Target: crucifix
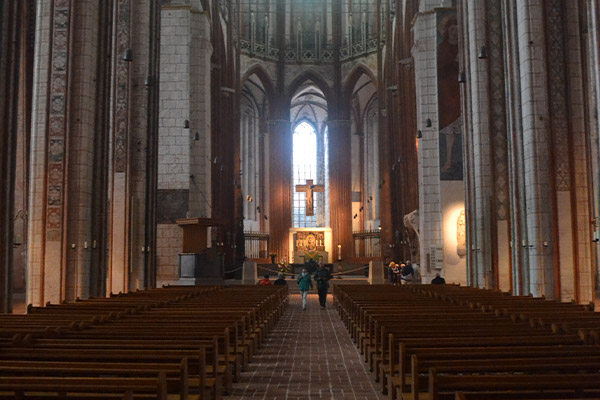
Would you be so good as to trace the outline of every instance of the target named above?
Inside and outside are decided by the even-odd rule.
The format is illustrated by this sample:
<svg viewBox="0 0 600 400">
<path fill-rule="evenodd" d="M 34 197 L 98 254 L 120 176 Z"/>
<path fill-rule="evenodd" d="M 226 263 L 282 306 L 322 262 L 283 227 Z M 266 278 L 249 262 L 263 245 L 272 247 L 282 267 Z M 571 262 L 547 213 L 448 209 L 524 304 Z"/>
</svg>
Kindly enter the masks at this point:
<svg viewBox="0 0 600 400">
<path fill-rule="evenodd" d="M 313 192 L 324 192 L 324 185 L 317 185 L 313 184 L 313 179 L 307 179 L 305 185 L 296 185 L 296 192 L 306 192 L 306 216 L 314 216 L 313 197 Z"/>
</svg>

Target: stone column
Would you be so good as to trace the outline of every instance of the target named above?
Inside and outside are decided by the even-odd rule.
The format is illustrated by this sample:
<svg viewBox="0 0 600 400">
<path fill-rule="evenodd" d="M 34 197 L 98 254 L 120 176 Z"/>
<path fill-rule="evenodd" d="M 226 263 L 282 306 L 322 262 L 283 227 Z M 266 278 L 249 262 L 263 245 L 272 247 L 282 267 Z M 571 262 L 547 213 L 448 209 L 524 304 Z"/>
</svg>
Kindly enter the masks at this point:
<svg viewBox="0 0 600 400">
<path fill-rule="evenodd" d="M 418 141 L 418 170 L 419 194 L 419 217 L 421 274 L 425 282 L 438 271 L 433 271 L 428 264 L 431 248 L 442 247 L 442 218 L 441 207 L 439 151 L 439 139 L 437 130 L 432 128 L 438 126 L 437 115 L 437 78 L 436 63 L 431 61 L 437 59 L 436 13 L 419 8 L 421 12 L 416 17 L 413 29 L 414 37 L 414 44 L 412 52 L 415 63 L 416 101 L 417 115 L 417 129 L 421 131 L 422 136 Z M 432 127 L 426 127 L 425 122 L 427 118 L 431 120 Z"/>
<path fill-rule="evenodd" d="M 178 281 L 178 255 L 181 251 L 181 228 L 175 224 L 175 219 L 188 217 L 208 217 L 212 216 L 211 191 L 211 173 L 213 162 L 211 155 L 210 62 L 212 51 L 210 39 L 210 22 L 199 1 L 180 0 L 168 2 L 162 6 L 161 17 L 160 106 L 159 137 L 158 210 L 158 278 L 163 283 Z"/>
<path fill-rule="evenodd" d="M 96 101 L 98 63 L 100 57 L 97 45 L 101 28 L 98 23 L 99 5 L 89 1 L 74 2 L 70 12 L 73 36 L 70 47 L 66 50 L 73 53 L 70 57 L 70 75 L 64 83 L 60 79 L 60 71 L 54 71 L 52 96 L 59 90 L 61 84 L 69 82 L 66 95 L 68 99 L 68 113 L 63 122 L 67 131 L 65 142 L 65 153 L 66 173 L 62 195 L 67 205 L 64 211 L 66 222 L 62 227 L 63 233 L 63 244 L 66 248 L 64 271 L 64 299 L 72 300 L 78 297 L 84 298 L 89 296 L 91 251 L 93 238 L 91 233 L 93 187 L 95 131 L 98 105 Z M 48 202 L 50 210 L 59 204 L 60 186 L 49 187 L 48 192 L 57 198 Z M 49 179 L 54 180 L 60 165 L 56 162 L 49 166 Z M 54 109 L 50 111 L 50 122 L 58 125 L 60 121 Z M 49 151 L 52 157 L 52 138 Z M 58 9 L 55 1 L 55 16 Z M 46 258 L 46 263 L 52 263 L 50 259 Z M 54 56 L 60 54 L 57 48 Z M 61 36 L 54 37 L 61 41 Z"/>
<path fill-rule="evenodd" d="M 353 250 L 354 246 L 352 234 L 352 195 L 351 178 L 352 170 L 351 163 L 353 158 L 349 156 L 351 153 L 351 120 L 328 120 L 329 134 L 329 144 L 330 176 L 329 181 L 330 187 L 329 191 L 330 201 L 330 224 L 332 229 L 333 241 L 333 247 L 342 246 L 342 258 L 346 259 L 353 256 Z"/>
<path fill-rule="evenodd" d="M 57 303 L 65 299 L 66 257 L 68 251 L 65 222 L 67 175 L 67 156 L 70 96 L 68 83 L 72 69 L 72 60 L 70 56 L 73 50 L 69 45 L 73 37 L 74 7 L 69 0 L 56 1 L 42 0 L 37 3 L 36 41 L 34 73 L 32 133 L 32 152 L 31 157 L 32 173 L 29 232 L 30 254 L 28 262 L 28 303 L 39 305 L 48 301 Z"/>
<path fill-rule="evenodd" d="M 592 88 L 588 93 L 589 115 L 600 115 L 600 7 L 600 3 L 596 0 L 587 0 L 588 27 L 588 46 L 587 50 L 589 67 L 588 74 L 589 84 Z M 592 174 L 595 189 L 592 195 L 595 220 L 593 228 L 598 239 L 600 236 L 600 230 L 598 218 L 600 214 L 600 167 L 597 160 L 600 154 L 600 141 L 596 138 L 595 143 L 592 140 L 593 149 L 591 149 L 592 157 L 592 169 Z M 596 242 L 595 246 L 592 249 L 596 259 L 594 276 L 596 284 L 595 286 L 596 298 L 600 298 L 600 268 L 598 260 L 600 260 L 600 242 Z M 600 133 L 600 118 L 589 118 L 588 122 L 590 126 L 590 136 L 597 138 Z"/>
<path fill-rule="evenodd" d="M 292 222 L 292 146 L 293 146 L 290 120 L 284 119 L 267 121 L 269 140 L 269 206 L 268 215 L 270 237 L 269 252 L 277 254 L 279 261 L 284 255 L 289 257 L 289 232 Z"/>
<path fill-rule="evenodd" d="M 492 191 L 491 183 L 492 177 L 490 158 L 489 102 L 488 95 L 488 60 L 478 58 L 481 47 L 487 45 L 485 34 L 486 26 L 485 6 L 484 2 L 468 3 L 468 6 L 463 9 L 463 21 L 469 27 L 464 39 L 465 49 L 465 59 L 468 82 L 469 115 L 472 141 L 469 145 L 472 158 L 472 168 L 469 172 L 470 181 L 470 211 L 472 216 L 473 234 L 470 238 L 471 250 L 475 253 L 470 267 L 475 269 L 475 280 L 472 284 L 479 287 L 494 287 L 494 278 L 492 269 L 491 248 L 491 231 L 492 211 L 491 207 Z"/>
<path fill-rule="evenodd" d="M 14 190 L 17 135 L 18 95 L 18 42 L 19 23 L 18 0 L 1 2 L 0 7 L 0 143 L 0 178 L 4 184 L 4 188 L 0 197 L 0 313 L 6 313 L 11 311 L 13 237 L 14 233 Z"/>
<path fill-rule="evenodd" d="M 160 113 L 159 130 L 158 217 L 158 278 L 161 283 L 170 283 L 178 281 L 178 255 L 181 251 L 181 228 L 175 224 L 175 219 L 188 217 L 208 217 L 212 216 L 211 173 L 213 164 L 218 167 L 221 160 L 211 158 L 211 137 L 210 62 L 212 51 L 210 39 L 210 22 L 207 14 L 203 12 L 199 1 L 180 0 L 164 3 L 161 9 Z"/>
<path fill-rule="evenodd" d="M 536 296 L 544 295 L 548 298 L 554 298 L 557 294 L 555 290 L 554 259 L 553 252 L 555 241 L 552 233 L 553 229 L 551 166 L 549 150 L 550 143 L 547 89 L 547 74 L 544 55 L 544 35 L 540 27 L 544 24 L 543 11 L 543 0 L 530 0 L 517 3 L 517 33 L 519 40 L 519 62 L 521 86 L 523 142 L 525 193 L 525 201 L 527 220 L 529 271 L 529 291 Z"/>
</svg>

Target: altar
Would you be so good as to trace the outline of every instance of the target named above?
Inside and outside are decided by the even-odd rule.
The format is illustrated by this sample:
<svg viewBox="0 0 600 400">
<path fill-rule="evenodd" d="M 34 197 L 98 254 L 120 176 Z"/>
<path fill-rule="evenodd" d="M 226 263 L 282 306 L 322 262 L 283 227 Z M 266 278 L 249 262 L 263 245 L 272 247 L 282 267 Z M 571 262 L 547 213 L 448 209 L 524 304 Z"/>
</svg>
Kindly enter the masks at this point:
<svg viewBox="0 0 600 400">
<path fill-rule="evenodd" d="M 304 264 L 307 258 L 316 259 L 315 261 L 320 261 L 324 264 L 328 264 L 334 262 L 333 256 L 332 233 L 331 228 L 309 228 L 291 228 L 289 231 L 289 245 L 290 253 L 288 256 L 289 263 Z"/>
</svg>

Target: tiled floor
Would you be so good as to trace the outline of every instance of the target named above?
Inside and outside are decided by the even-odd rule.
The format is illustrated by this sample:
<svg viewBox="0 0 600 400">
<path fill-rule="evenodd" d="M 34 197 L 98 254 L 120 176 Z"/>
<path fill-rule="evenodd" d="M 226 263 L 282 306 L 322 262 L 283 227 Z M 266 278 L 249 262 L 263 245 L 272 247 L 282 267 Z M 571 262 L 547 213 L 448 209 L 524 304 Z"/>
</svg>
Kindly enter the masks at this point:
<svg viewBox="0 0 600 400">
<path fill-rule="evenodd" d="M 331 294 L 328 299 L 328 309 L 320 310 L 316 293 L 309 295 L 307 311 L 302 312 L 300 295 L 294 294 L 290 296 L 290 304 L 278 324 L 242 375 L 240 382 L 235 384 L 232 396 L 227 396 L 223 399 L 287 399 L 291 400 L 310 399 L 382 399 L 387 397 L 380 393 L 372 375 L 368 372 L 337 313 L 331 305 Z"/>
</svg>

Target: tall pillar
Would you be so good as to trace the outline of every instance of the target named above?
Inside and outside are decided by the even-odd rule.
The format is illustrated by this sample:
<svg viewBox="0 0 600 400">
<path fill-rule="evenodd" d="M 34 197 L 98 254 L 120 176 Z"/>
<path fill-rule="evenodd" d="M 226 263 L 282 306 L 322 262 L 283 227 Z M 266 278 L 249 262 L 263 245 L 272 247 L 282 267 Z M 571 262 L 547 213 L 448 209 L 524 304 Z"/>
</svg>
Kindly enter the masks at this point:
<svg viewBox="0 0 600 400">
<path fill-rule="evenodd" d="M 351 120 L 328 120 L 329 134 L 329 144 L 330 176 L 329 181 L 330 187 L 329 191 L 330 195 L 330 223 L 332 231 L 333 243 L 333 247 L 341 245 L 343 259 L 351 258 L 353 254 L 352 219 L 352 197 L 351 176 L 352 170 L 351 166 L 352 160 L 348 155 L 351 154 Z"/>
<path fill-rule="evenodd" d="M 149 56 L 157 50 L 150 47 L 151 27 L 157 26 L 158 19 L 151 20 L 152 1 L 136 2 L 133 9 L 130 0 L 118 0 L 109 11 L 98 2 L 62 0 L 50 1 L 38 1 L 33 93 L 30 217 L 29 223 L 28 302 L 35 304 L 73 300 L 77 297 L 129 291 L 130 276 L 132 288 L 147 286 L 149 236 L 147 212 L 152 206 L 147 186 L 156 164 L 146 162 L 153 148 L 151 136 L 153 121 L 157 114 L 150 104 L 152 89 L 144 84 L 148 75 L 155 75 L 154 67 L 158 64 Z"/>
<path fill-rule="evenodd" d="M 437 131 L 430 127 L 426 127 L 425 120 L 429 118 L 433 127 L 437 125 L 436 117 L 437 101 L 436 91 L 437 83 L 436 63 L 429 61 L 437 59 L 436 52 L 437 41 L 434 33 L 436 22 L 436 14 L 432 12 L 425 12 L 426 4 L 421 4 L 420 12 L 416 17 L 413 29 L 414 37 L 414 44 L 412 52 L 415 64 L 417 128 L 422 133 L 418 141 L 419 220 L 421 275 L 426 276 L 433 274 L 437 271 L 432 271 L 428 262 L 431 256 L 431 248 L 442 247 L 442 225 L 439 167 L 439 142 Z"/>
<path fill-rule="evenodd" d="M 293 140 L 290 121 L 286 119 L 267 120 L 269 147 L 269 211 L 267 215 L 269 219 L 270 247 L 270 252 L 276 254 L 280 258 L 289 254 L 289 232 L 292 222 L 292 155 Z"/>
<path fill-rule="evenodd" d="M 549 133 L 547 86 L 547 75 L 544 56 L 544 33 L 539 27 L 543 25 L 543 0 L 531 0 L 517 4 L 517 34 L 519 38 L 519 61 L 521 88 L 525 197 L 525 204 L 527 215 L 527 239 L 529 266 L 529 291 L 535 295 L 544 295 L 548 298 L 554 298 L 557 294 L 555 290 L 554 248 L 555 244 L 553 221 L 553 201 L 550 154 L 549 144 L 551 140 Z"/>
<path fill-rule="evenodd" d="M 588 34 L 589 39 L 587 49 L 587 59 L 589 68 L 587 72 L 588 81 L 592 89 L 588 91 L 588 123 L 590 127 L 590 135 L 587 136 L 590 140 L 593 136 L 592 131 L 597 138 L 600 131 L 600 118 L 591 118 L 592 115 L 600 115 L 600 7 L 600 3 L 596 0 L 587 0 Z M 597 162 L 600 154 L 600 141 L 596 140 L 592 145 L 591 153 L 592 155 L 591 166 L 594 191 L 591 196 L 593 203 L 592 207 L 595 223 L 593 227 L 595 234 L 595 238 L 600 238 L 600 228 L 599 224 L 600 206 L 600 164 Z M 600 298 L 600 242 L 596 241 L 592 251 L 595 268 L 595 272 L 593 272 L 595 284 L 595 295 L 596 299 Z"/>
<path fill-rule="evenodd" d="M 17 137 L 18 93 L 18 58 L 19 51 L 18 47 L 19 25 L 19 2 L 15 0 L 0 3 L 0 178 L 5 186 L 0 197 L 0 313 L 11 312 L 12 272 L 13 259 L 14 195 L 15 167 Z"/>
<path fill-rule="evenodd" d="M 481 47 L 486 45 L 486 2 L 463 2 L 463 9 L 462 20 L 467 27 L 463 41 L 465 45 L 465 70 L 468 71 L 467 96 L 470 105 L 468 117 L 471 139 L 468 146 L 470 152 L 467 157 L 473 157 L 469 162 L 470 195 L 470 212 L 473 228 L 470 241 L 472 256 L 470 266 L 474 271 L 472 285 L 480 287 L 495 287 L 495 279 L 492 268 L 492 229 L 491 222 L 493 217 L 492 200 L 492 163 L 490 163 L 491 149 L 489 111 L 490 107 L 488 95 L 488 78 L 489 74 L 487 61 L 478 57 Z"/>
<path fill-rule="evenodd" d="M 415 63 L 417 129 L 420 133 L 418 142 L 419 216 L 421 274 L 424 282 L 430 281 L 437 272 L 441 272 L 449 282 L 466 283 L 465 232 L 465 191 L 463 162 L 465 142 L 471 144 L 470 139 L 462 140 L 463 122 L 468 119 L 463 112 L 458 81 L 459 64 L 458 37 L 458 27 L 456 11 L 448 8 L 435 8 L 440 5 L 423 1 L 413 27 L 415 42 L 412 52 Z M 470 284 L 481 285 L 476 279 L 471 279 Z M 480 186 L 487 181 L 479 178 Z M 467 158 L 470 166 L 473 162 Z"/>
<path fill-rule="evenodd" d="M 146 275 L 151 273 L 151 257 L 155 254 L 151 245 L 154 239 L 148 235 L 152 231 L 146 224 L 153 223 L 146 207 L 153 207 L 152 179 L 147 179 L 155 174 L 156 160 L 152 160 L 152 153 L 155 143 L 155 127 L 157 116 L 156 100 L 152 97 L 157 73 L 156 47 L 150 46 L 150 37 L 156 39 L 156 31 L 158 24 L 156 2 L 150 1 L 117 0 L 114 10 L 114 40 L 112 73 L 113 79 L 111 91 L 112 109 L 111 167 L 109 171 L 109 196 L 111 203 L 109 213 L 110 235 L 110 252 L 107 277 L 107 293 L 123 292 L 153 284 L 146 281 Z"/>
<path fill-rule="evenodd" d="M 181 229 L 174 221 L 179 218 L 194 217 L 212 217 L 211 173 L 213 162 L 211 155 L 211 138 L 210 63 L 212 48 L 210 37 L 210 21 L 198 1 L 169 1 L 161 6 L 160 114 L 159 123 L 158 222 L 158 277 L 161 283 L 177 282 L 178 278 L 178 255 L 181 251 Z M 219 165 L 219 160 L 215 160 L 215 166 Z"/>
<path fill-rule="evenodd" d="M 67 239 L 65 232 L 66 191 L 68 182 L 67 146 L 69 146 L 70 90 L 68 83 L 72 75 L 73 61 L 72 56 L 73 48 L 68 45 L 73 40 L 74 6 L 70 1 L 59 1 L 41 0 L 37 4 L 36 40 L 32 130 L 32 184 L 30 208 L 30 254 L 28 262 L 28 303 L 42 304 L 48 301 L 56 303 L 66 298 L 66 287 Z"/>
</svg>

